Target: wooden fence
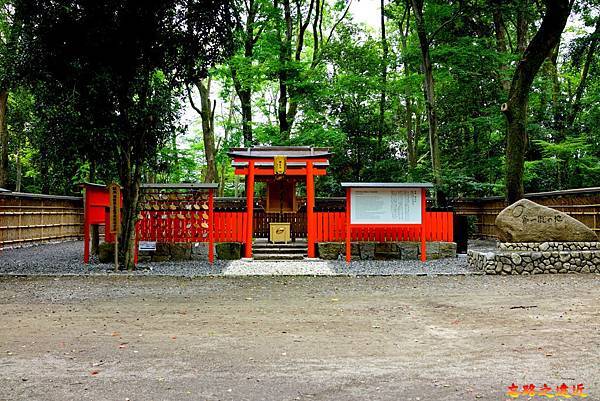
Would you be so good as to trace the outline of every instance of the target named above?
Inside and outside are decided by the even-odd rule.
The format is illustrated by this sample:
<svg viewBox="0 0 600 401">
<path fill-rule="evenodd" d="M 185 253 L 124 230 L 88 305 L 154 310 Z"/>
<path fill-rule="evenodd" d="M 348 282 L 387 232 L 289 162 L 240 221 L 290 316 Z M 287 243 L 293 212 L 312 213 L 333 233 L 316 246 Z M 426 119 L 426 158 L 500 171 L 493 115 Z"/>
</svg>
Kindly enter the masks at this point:
<svg viewBox="0 0 600 401">
<path fill-rule="evenodd" d="M 307 215 L 305 211 L 301 211 L 294 213 L 289 212 L 279 213 L 268 213 L 263 210 L 255 210 L 253 216 L 254 238 L 268 238 L 270 235 L 270 223 L 277 222 L 290 223 L 290 233 L 292 240 L 299 238 L 305 238 L 307 235 Z"/>
<path fill-rule="evenodd" d="M 54 196 L 34 194 L 6 192 L 8 193 L 0 193 L 0 248 L 17 246 L 48 241 L 55 241 L 81 238 L 83 234 L 83 199 L 78 197 Z"/>
<path fill-rule="evenodd" d="M 551 207 L 564 212 L 585 224 L 600 235 L 600 187 L 595 188 L 585 188 L 568 190 L 526 194 L 524 197 L 545 206 Z M 474 216 L 476 229 L 470 236 L 475 237 L 493 239 L 498 237 L 495 221 L 496 217 L 507 205 L 506 201 L 501 197 L 453 200 L 453 204 L 456 215 L 469 216 Z"/>
<path fill-rule="evenodd" d="M 214 211 L 214 238 L 215 242 L 245 242 L 247 226 L 247 216 L 246 212 L 232 211 Z"/>
</svg>

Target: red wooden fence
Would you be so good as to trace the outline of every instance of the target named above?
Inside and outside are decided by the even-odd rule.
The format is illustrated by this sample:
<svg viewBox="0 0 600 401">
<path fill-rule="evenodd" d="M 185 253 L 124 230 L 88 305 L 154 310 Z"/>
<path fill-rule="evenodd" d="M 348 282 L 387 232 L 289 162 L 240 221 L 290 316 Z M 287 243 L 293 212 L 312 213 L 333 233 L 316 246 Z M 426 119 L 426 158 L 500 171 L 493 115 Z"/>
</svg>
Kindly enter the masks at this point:
<svg viewBox="0 0 600 401">
<path fill-rule="evenodd" d="M 216 242 L 245 242 L 245 235 L 247 227 L 247 216 L 246 212 L 214 212 L 214 236 Z"/>
<path fill-rule="evenodd" d="M 245 242 L 244 234 L 247 226 L 247 214 L 243 212 L 214 212 L 214 241 L 219 242 Z M 420 241 L 420 228 L 392 227 L 352 228 L 351 237 L 352 241 L 375 241 L 379 242 L 392 241 Z M 315 242 L 342 242 L 345 238 L 345 227 L 346 217 L 345 212 L 315 212 L 316 226 L 316 237 Z M 426 241 L 453 241 L 453 212 L 426 212 Z M 181 225 L 180 221 L 169 218 L 165 219 L 159 217 L 160 212 L 151 212 L 153 218 L 147 220 L 148 227 L 142 223 L 141 231 L 146 234 L 142 236 L 141 240 L 168 241 L 161 234 L 166 233 L 170 241 L 176 232 L 185 231 Z M 192 226 L 189 235 L 178 236 L 178 241 L 204 242 L 208 241 L 207 229 L 194 230 Z M 151 228 L 151 221 L 158 222 L 158 228 Z"/>
<path fill-rule="evenodd" d="M 353 227 L 351 234 L 351 241 L 374 241 L 378 242 L 393 241 L 420 241 L 420 227 L 361 227 L 359 228 Z M 315 212 L 316 224 L 316 242 L 341 242 L 345 240 L 346 212 Z M 449 242 L 453 241 L 453 212 L 425 212 L 426 225 L 425 223 L 426 230 L 425 235 L 426 241 L 445 241 Z"/>
</svg>

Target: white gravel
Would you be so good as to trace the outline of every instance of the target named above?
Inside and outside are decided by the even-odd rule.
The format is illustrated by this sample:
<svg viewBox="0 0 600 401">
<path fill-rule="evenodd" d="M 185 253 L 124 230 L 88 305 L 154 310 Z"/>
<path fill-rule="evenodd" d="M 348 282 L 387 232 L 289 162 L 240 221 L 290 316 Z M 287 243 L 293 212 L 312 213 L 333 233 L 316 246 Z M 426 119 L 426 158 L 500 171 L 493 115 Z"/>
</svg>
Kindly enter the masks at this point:
<svg viewBox="0 0 600 401">
<path fill-rule="evenodd" d="M 419 261 L 354 261 L 347 265 L 344 261 L 217 261 L 212 265 L 205 260 L 194 260 L 185 262 L 141 263 L 135 272 L 114 272 L 112 264 L 101 264 L 94 261 L 87 265 L 83 263 L 83 242 L 79 241 L 52 243 L 28 247 L 4 250 L 0 251 L 0 275 L 99 275 L 116 274 L 185 276 L 187 277 L 213 275 L 238 276 L 243 275 L 369 275 L 455 275 L 478 274 L 477 271 L 468 267 L 466 257 L 462 256 L 455 258 L 428 261 L 423 263 Z"/>
</svg>

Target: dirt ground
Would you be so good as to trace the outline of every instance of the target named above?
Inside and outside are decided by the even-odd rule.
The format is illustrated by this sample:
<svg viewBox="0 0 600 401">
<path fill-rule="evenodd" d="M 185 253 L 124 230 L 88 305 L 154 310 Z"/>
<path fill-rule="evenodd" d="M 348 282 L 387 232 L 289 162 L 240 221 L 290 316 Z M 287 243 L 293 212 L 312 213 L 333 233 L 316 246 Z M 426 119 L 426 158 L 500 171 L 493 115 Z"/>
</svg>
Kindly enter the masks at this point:
<svg viewBox="0 0 600 401">
<path fill-rule="evenodd" d="M 249 277 L 245 278 L 79 277 L 0 278 L 0 400 L 418 400 L 505 400 L 508 384 L 584 384 L 589 400 L 600 400 L 600 275 L 544 275 L 525 277 L 518 276 L 362 277 Z"/>
</svg>

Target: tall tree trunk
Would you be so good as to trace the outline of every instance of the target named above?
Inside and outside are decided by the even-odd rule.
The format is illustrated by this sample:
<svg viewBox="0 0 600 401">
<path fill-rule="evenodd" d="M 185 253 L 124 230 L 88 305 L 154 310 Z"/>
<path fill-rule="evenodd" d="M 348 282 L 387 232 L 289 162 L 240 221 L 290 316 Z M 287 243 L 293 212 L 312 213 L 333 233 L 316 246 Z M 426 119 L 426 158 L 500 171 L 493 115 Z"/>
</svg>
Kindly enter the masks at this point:
<svg viewBox="0 0 600 401">
<path fill-rule="evenodd" d="M 285 38 L 282 38 L 281 26 L 278 23 L 278 33 L 280 45 L 279 56 L 279 88 L 278 111 L 278 116 L 281 140 L 285 141 L 289 140 L 290 134 L 290 128 L 287 117 L 288 85 L 288 77 L 289 79 L 288 68 L 290 67 L 291 55 L 292 22 L 290 4 L 290 0 L 283 0 L 285 32 Z"/>
<path fill-rule="evenodd" d="M 242 118 L 242 130 L 244 141 L 244 146 L 250 147 L 253 143 L 252 120 L 252 109 L 251 105 L 252 97 L 252 87 L 251 83 L 246 82 L 240 79 L 236 67 L 232 67 L 231 71 L 235 90 L 240 101 Z M 256 19 L 258 12 L 258 6 L 255 0 L 250 0 L 246 3 L 246 19 L 244 43 L 244 56 L 247 68 L 251 66 L 254 51 L 254 46 L 260 35 L 260 32 L 255 36 L 254 32 Z"/>
<path fill-rule="evenodd" d="M 528 26 L 527 9 L 529 4 L 529 0 L 517 0 L 516 32 L 517 36 L 517 50 L 519 54 L 523 54 L 526 51 L 527 43 Z"/>
<path fill-rule="evenodd" d="M 414 12 L 416 28 L 420 46 L 422 58 L 422 67 L 424 75 L 424 88 L 428 123 L 429 127 L 429 141 L 433 176 L 435 187 L 435 202 L 438 207 L 445 203 L 445 197 L 441 187 L 442 183 L 439 143 L 439 139 L 437 129 L 437 117 L 434 82 L 431 58 L 430 59 L 429 42 L 425 28 L 425 22 L 423 16 L 423 0 L 411 0 L 412 6 Z"/>
<path fill-rule="evenodd" d="M 414 130 L 413 126 L 412 107 L 412 101 L 410 97 L 406 97 L 406 105 L 405 124 L 407 135 L 407 147 L 409 167 L 411 172 L 415 170 L 417 166 L 417 149 Z"/>
<path fill-rule="evenodd" d="M 592 35 L 585 61 L 582 70 L 579 84 L 576 90 L 575 95 L 567 121 L 567 126 L 570 130 L 575 120 L 581 109 L 581 99 L 586 88 L 590 67 L 594 58 L 594 54 L 597 49 L 600 35 L 600 17 L 597 17 L 594 33 Z"/>
<path fill-rule="evenodd" d="M 381 81 L 381 89 L 379 111 L 379 123 L 377 140 L 379 152 L 378 153 L 380 157 L 383 157 L 382 146 L 382 142 L 385 124 L 385 108 L 386 98 L 387 76 L 388 50 L 388 46 L 385 28 L 385 7 L 384 0 L 380 0 L 380 13 L 381 35 L 382 52 Z"/>
<path fill-rule="evenodd" d="M 558 134 L 556 139 L 560 141 L 564 140 L 564 122 L 563 113 L 561 113 L 561 106 L 559 102 L 560 90 L 559 70 L 558 59 L 560 47 L 560 41 L 552 50 L 548 58 L 548 73 L 552 78 L 552 104 L 553 124 L 555 129 Z"/>
<path fill-rule="evenodd" d="M 412 95 L 410 85 L 404 85 L 404 93 L 406 106 L 404 122 L 406 133 L 409 170 L 411 177 L 417 165 L 417 142 L 415 132 L 413 126 L 413 114 Z M 404 76 L 408 79 L 411 72 L 409 64 L 407 41 L 410 25 L 410 7 L 407 3 L 404 15 L 399 24 L 399 31 L 401 42 L 401 50 Z"/>
<path fill-rule="evenodd" d="M 295 59 L 299 62 L 304 41 L 303 37 L 305 32 L 308 27 L 312 13 L 313 5 L 315 10 L 314 16 L 312 22 L 312 29 L 313 49 L 312 60 L 310 65 L 310 69 L 314 69 L 318 65 L 320 44 L 322 40 L 322 34 L 320 22 L 322 18 L 323 9 L 325 0 L 311 0 L 309 14 L 305 22 L 301 26 L 298 33 L 298 38 L 295 55 Z M 287 115 L 287 120 L 290 127 L 293 126 L 298 109 L 298 97 L 290 97 Z"/>
<path fill-rule="evenodd" d="M 16 150 L 16 172 L 15 191 L 17 192 L 21 192 L 22 182 L 22 171 L 21 154 L 21 150 L 19 144 Z"/>
<path fill-rule="evenodd" d="M 211 106 L 210 91 L 211 78 L 206 79 L 208 80 L 201 79 L 195 84 L 199 92 L 201 101 L 200 108 L 195 105 L 190 89 L 188 87 L 188 99 L 193 109 L 201 116 L 203 137 L 205 156 L 207 164 L 204 178 L 204 182 L 209 183 L 218 182 L 218 172 L 216 162 L 216 152 L 214 126 L 214 113 L 216 105 L 216 100 L 213 101 Z"/>
<path fill-rule="evenodd" d="M 130 146 L 122 155 L 119 170 L 120 179 L 122 188 L 122 212 L 121 231 L 119 239 L 119 259 L 124 269 L 131 270 L 135 268 L 134 258 L 136 241 L 135 234 L 135 227 L 138 217 L 138 205 L 142 172 L 141 162 L 137 161 L 132 161 L 133 156 Z"/>
<path fill-rule="evenodd" d="M 48 179 L 49 173 L 48 156 L 47 158 L 48 150 L 47 143 L 42 141 L 39 145 L 39 161 L 40 165 L 39 168 L 40 170 L 41 184 L 40 186 L 42 194 L 49 194 L 50 190 L 50 180 Z"/>
<path fill-rule="evenodd" d="M 570 5 L 568 0 L 545 0 L 546 12 L 539 29 L 527 47 L 514 73 L 509 93 L 508 101 L 502 105 L 502 110 L 506 117 L 508 129 L 507 134 L 506 163 L 506 199 L 512 203 L 522 198 L 524 193 L 523 182 L 524 163 L 527 144 L 527 133 L 526 129 L 527 121 L 529 92 L 533 81 L 542 64 L 559 41 L 567 21 L 570 11 Z"/>
<path fill-rule="evenodd" d="M 414 117 L 415 115 L 414 125 L 413 144 L 414 164 L 416 169 L 418 161 L 418 144 L 421 134 L 421 124 L 423 120 L 422 112 L 415 106 Z"/>
<path fill-rule="evenodd" d="M 240 84 L 235 84 L 236 88 L 240 86 L 239 89 L 236 89 L 237 94 L 240 101 L 241 112 L 242 118 L 242 130 L 243 136 L 244 146 L 249 147 L 253 146 L 252 115 L 252 92 L 249 88 L 247 89 L 242 89 Z"/>
<path fill-rule="evenodd" d="M 508 51 L 505 26 L 504 24 L 501 6 L 501 0 L 493 0 L 493 19 L 495 32 L 496 44 L 497 49 L 500 54 L 504 54 Z M 501 84 L 506 95 L 510 89 L 510 79 L 507 75 L 508 66 L 504 63 L 502 63 L 499 68 Z"/>
<path fill-rule="evenodd" d="M 230 130 L 234 122 L 234 109 L 235 95 L 231 92 L 228 104 L 228 111 L 226 123 L 224 125 L 224 135 L 222 143 L 226 144 L 230 141 L 231 134 Z M 219 177 L 220 181 L 219 190 L 218 189 L 219 196 L 223 197 L 225 188 L 226 178 L 226 170 L 228 163 L 227 161 L 223 160 L 220 165 L 220 172 Z M 218 146 L 219 149 L 221 146 Z"/>
<path fill-rule="evenodd" d="M 209 77 L 207 80 L 201 80 L 197 82 L 197 87 L 199 91 L 201 99 L 201 114 L 204 148 L 207 165 L 206 173 L 204 181 L 208 183 L 218 182 L 218 175 L 216 161 L 216 153 L 214 129 L 214 109 L 216 105 L 216 101 L 215 100 L 211 106 L 210 91 L 210 87 L 211 81 Z"/>
<path fill-rule="evenodd" d="M 315 11 L 312 25 L 313 31 L 313 50 L 312 59 L 309 67 L 312 71 L 319 65 L 322 60 L 320 50 L 324 45 L 328 44 L 337 27 L 348 14 L 352 1 L 348 1 L 344 10 L 340 13 L 338 18 L 334 21 L 330 30 L 325 40 L 323 38 L 322 25 L 325 0 L 310 0 L 309 9 L 306 16 L 306 20 L 302 22 L 302 18 L 299 18 L 300 23 L 298 31 L 295 55 L 295 59 L 299 64 L 301 60 L 301 53 L 304 43 L 304 35 L 310 23 L 313 7 Z M 286 114 L 288 129 L 292 129 L 299 107 L 299 100 L 295 93 L 290 93 L 290 89 L 288 86 L 288 109 Z M 299 10 L 299 4 L 301 0 L 296 0 L 297 7 Z"/>
<path fill-rule="evenodd" d="M 6 90 L 0 90 L 0 188 L 6 188 L 8 185 L 8 142 L 9 144 L 7 125 L 7 109 L 9 92 Z"/>
</svg>

